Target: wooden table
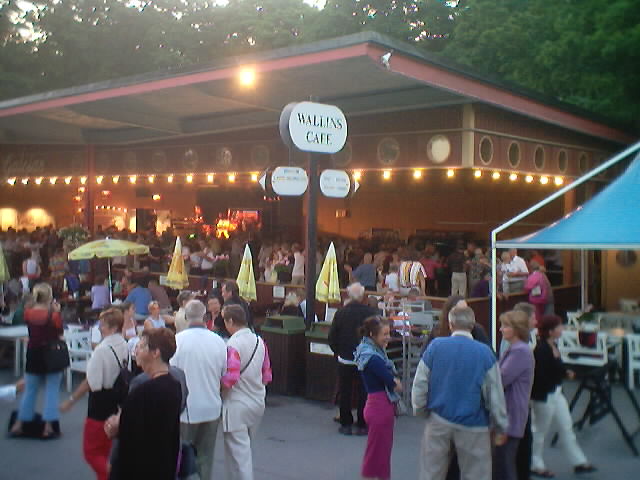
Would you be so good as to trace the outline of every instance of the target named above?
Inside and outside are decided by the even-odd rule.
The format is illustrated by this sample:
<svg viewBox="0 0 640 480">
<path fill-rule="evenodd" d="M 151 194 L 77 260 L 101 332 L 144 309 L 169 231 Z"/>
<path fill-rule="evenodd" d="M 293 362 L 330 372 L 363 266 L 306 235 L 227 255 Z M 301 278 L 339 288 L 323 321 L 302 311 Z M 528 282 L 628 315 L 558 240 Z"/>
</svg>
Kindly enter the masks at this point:
<svg viewBox="0 0 640 480">
<path fill-rule="evenodd" d="M 14 341 L 14 374 L 16 377 L 20 376 L 23 368 L 26 363 L 26 348 L 23 348 L 23 344 L 28 340 L 28 329 L 26 325 L 21 325 L 17 326 L 7 327 L 0 328 L 0 340 L 9 341 Z"/>
</svg>

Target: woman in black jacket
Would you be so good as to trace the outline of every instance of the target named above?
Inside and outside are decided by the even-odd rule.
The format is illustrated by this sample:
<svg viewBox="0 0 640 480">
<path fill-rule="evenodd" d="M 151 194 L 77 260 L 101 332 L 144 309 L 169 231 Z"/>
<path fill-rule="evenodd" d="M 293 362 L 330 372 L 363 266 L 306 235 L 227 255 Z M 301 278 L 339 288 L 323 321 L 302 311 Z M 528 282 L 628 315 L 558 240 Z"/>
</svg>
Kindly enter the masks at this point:
<svg viewBox="0 0 640 480">
<path fill-rule="evenodd" d="M 566 456 L 573 465 L 575 473 L 588 473 L 596 470 L 587 460 L 577 442 L 573 428 L 573 422 L 566 399 L 562 392 L 561 384 L 565 377 L 574 378 L 573 372 L 565 369 L 556 341 L 562 336 L 563 327 L 561 319 L 555 315 L 548 315 L 543 317 L 538 326 L 539 340 L 534 351 L 535 364 L 534 379 L 532 390 L 532 432 L 533 436 L 531 470 L 532 475 L 545 478 L 553 478 L 554 474 L 546 468 L 543 458 L 545 437 L 553 420 L 557 424 L 560 443 L 564 450 Z"/>
</svg>

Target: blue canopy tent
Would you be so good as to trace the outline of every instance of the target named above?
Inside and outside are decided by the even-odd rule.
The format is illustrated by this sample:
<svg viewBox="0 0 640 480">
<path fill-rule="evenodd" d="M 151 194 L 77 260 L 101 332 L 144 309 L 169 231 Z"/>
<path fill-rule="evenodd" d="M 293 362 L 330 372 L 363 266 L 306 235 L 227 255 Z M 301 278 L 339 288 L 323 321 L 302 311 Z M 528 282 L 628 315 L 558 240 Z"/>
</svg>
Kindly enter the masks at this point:
<svg viewBox="0 0 640 480">
<path fill-rule="evenodd" d="M 582 250 L 581 268 L 583 307 L 586 302 L 586 258 L 584 252 L 588 250 L 640 250 L 640 152 L 639 141 L 588 173 L 494 230 L 491 235 L 492 259 L 492 299 L 491 328 L 493 346 L 496 347 L 497 324 L 496 319 L 496 295 L 497 291 L 496 252 L 498 248 L 550 249 Z M 497 234 L 620 161 L 634 154 L 637 155 L 624 174 L 619 177 L 594 197 L 563 218 L 536 232 L 520 237 L 508 240 L 497 240 Z"/>
</svg>

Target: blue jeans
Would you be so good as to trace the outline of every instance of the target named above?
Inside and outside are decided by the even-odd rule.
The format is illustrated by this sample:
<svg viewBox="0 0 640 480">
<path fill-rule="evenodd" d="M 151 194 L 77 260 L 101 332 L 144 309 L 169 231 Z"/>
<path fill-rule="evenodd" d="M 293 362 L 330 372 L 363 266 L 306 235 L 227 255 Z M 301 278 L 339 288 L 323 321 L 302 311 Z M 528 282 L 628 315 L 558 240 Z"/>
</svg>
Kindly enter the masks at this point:
<svg viewBox="0 0 640 480">
<path fill-rule="evenodd" d="M 45 382 L 44 407 L 42 417 L 44 421 L 49 422 L 55 421 L 59 419 L 59 412 L 58 408 L 59 400 L 59 392 L 63 371 L 41 375 L 35 374 L 25 373 L 25 390 L 22 398 L 18 415 L 19 420 L 25 422 L 32 421 L 35 413 L 35 406 L 39 389 L 43 381 Z"/>
</svg>

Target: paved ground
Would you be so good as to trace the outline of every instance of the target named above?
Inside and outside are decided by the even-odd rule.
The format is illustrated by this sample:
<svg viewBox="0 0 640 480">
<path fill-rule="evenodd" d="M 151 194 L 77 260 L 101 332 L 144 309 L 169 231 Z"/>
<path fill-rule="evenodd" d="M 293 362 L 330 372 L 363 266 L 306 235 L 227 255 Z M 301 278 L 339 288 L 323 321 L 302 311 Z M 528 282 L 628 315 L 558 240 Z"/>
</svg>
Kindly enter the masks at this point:
<svg viewBox="0 0 640 480">
<path fill-rule="evenodd" d="M 331 420 L 335 411 L 330 405 L 311 402 L 298 398 L 269 396 L 266 414 L 259 432 L 255 457 L 255 480 L 354 480 L 359 478 L 359 467 L 366 440 L 361 437 L 345 437 L 337 434 L 337 425 Z M 86 411 L 86 401 L 78 403 L 72 412 L 63 417 L 61 422 L 64 435 L 58 440 L 49 442 L 9 439 L 0 435 L 0 480 L 73 480 L 94 478 L 82 457 L 81 448 L 82 425 Z M 589 458 L 601 471 L 582 477 L 586 479 L 629 479 L 638 478 L 640 459 L 633 456 L 623 441 L 611 417 L 578 433 L 578 438 Z M 417 458 L 423 426 L 422 419 L 403 417 L 398 420 L 395 432 L 392 473 L 393 479 L 417 479 Z M 549 448 L 547 454 L 548 466 L 557 473 L 557 480 L 576 478 L 564 460 L 560 448 Z M 634 418 L 629 402 L 616 391 L 616 401 L 626 422 L 631 429 L 637 429 L 638 419 Z M 220 435 L 216 449 L 214 479 L 223 479 L 223 453 Z M 12 371 L 0 369 L 0 384 L 13 381 Z M 5 425 L 12 407 L 3 405 L 0 411 L 0 421 Z M 571 394 L 576 386 L 568 384 L 566 390 Z M 61 400 L 69 395 L 62 391 Z"/>
</svg>

